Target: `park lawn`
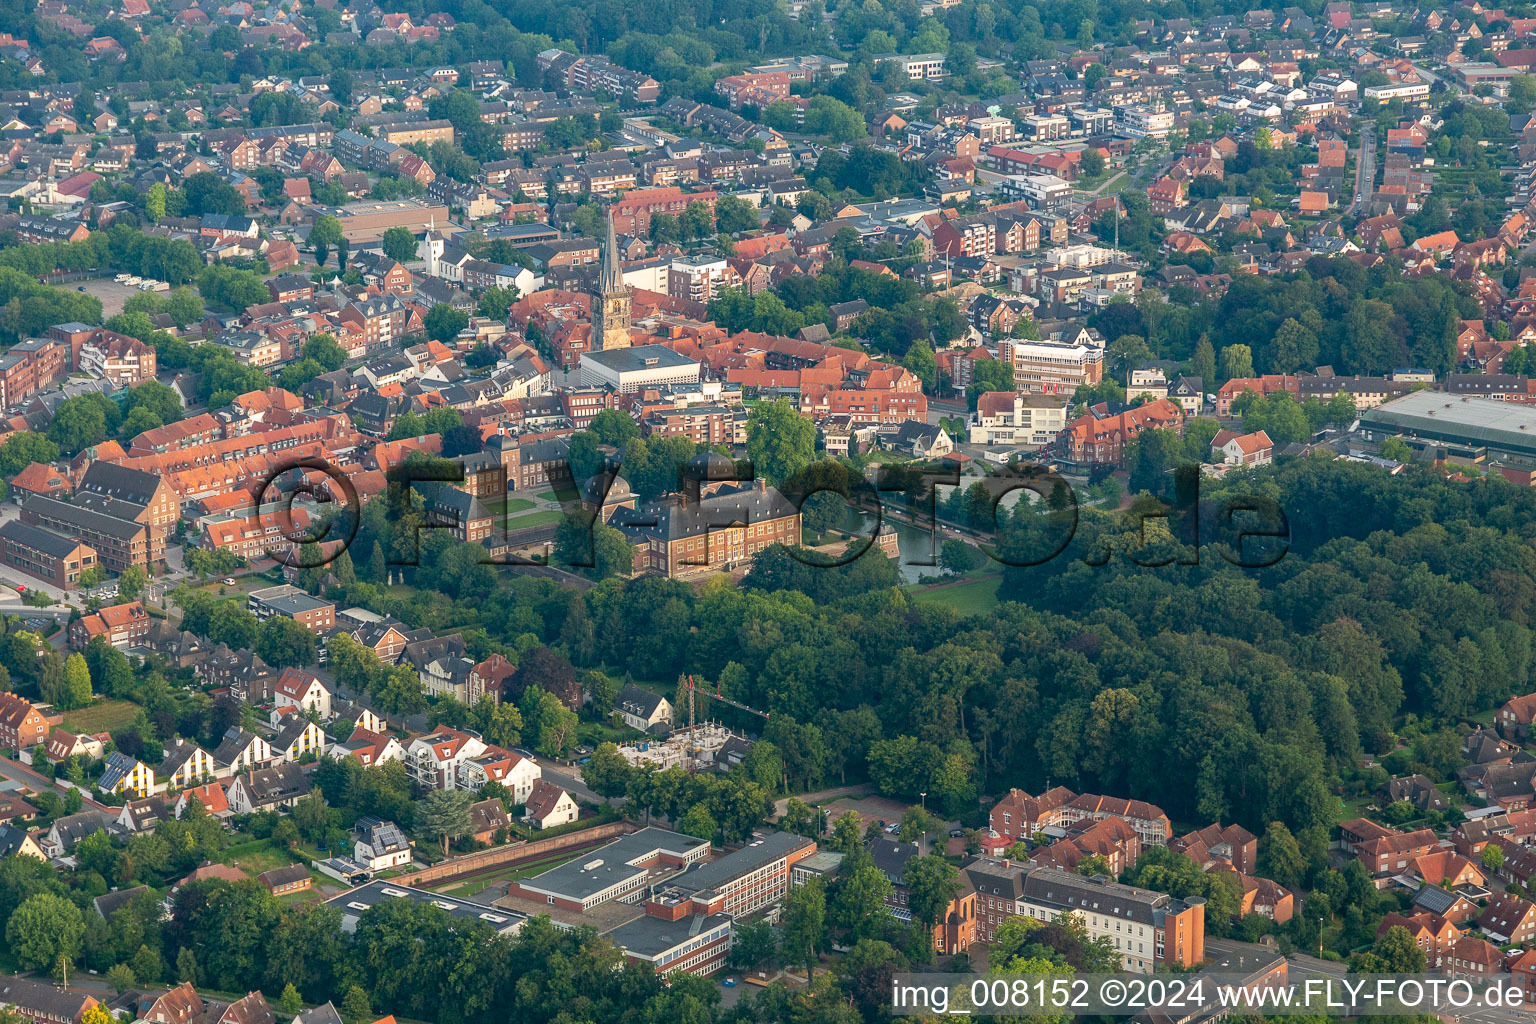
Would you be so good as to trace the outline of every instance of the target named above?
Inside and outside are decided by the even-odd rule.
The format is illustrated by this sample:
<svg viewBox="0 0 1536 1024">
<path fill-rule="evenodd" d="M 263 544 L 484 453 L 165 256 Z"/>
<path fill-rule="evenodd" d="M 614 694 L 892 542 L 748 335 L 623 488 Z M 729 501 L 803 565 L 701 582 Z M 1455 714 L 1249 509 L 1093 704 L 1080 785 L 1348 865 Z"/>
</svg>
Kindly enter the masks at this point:
<svg viewBox="0 0 1536 1024">
<path fill-rule="evenodd" d="M 541 510 L 528 513 L 505 520 L 504 527 L 508 530 L 515 530 L 557 523 L 563 519 L 564 513 L 558 510 Z"/>
<path fill-rule="evenodd" d="M 553 491 L 546 491 L 538 494 L 535 496 L 539 499 L 547 501 L 559 501 L 560 499 L 558 495 Z"/>
<path fill-rule="evenodd" d="M 536 507 L 536 503 L 529 499 L 509 497 L 505 499 L 494 499 L 483 502 L 489 510 L 498 516 L 512 515 L 532 509 Z"/>
<path fill-rule="evenodd" d="M 92 734 L 100 732 L 113 732 L 131 726 L 139 711 L 139 706 L 129 701 L 108 699 L 64 714 L 62 723 L 64 728 L 78 734 Z"/>
<path fill-rule="evenodd" d="M 286 866 L 297 862 L 296 858 L 269 839 L 262 839 L 234 845 L 226 849 L 220 858 L 219 863 L 235 866 L 253 877 L 267 871 Z"/>
<path fill-rule="evenodd" d="M 939 605 L 950 608 L 962 615 L 984 614 L 996 608 L 999 603 L 997 592 L 1002 580 L 1001 574 L 988 574 L 974 580 L 959 584 L 934 588 L 908 587 L 907 592 L 915 604 Z"/>
</svg>

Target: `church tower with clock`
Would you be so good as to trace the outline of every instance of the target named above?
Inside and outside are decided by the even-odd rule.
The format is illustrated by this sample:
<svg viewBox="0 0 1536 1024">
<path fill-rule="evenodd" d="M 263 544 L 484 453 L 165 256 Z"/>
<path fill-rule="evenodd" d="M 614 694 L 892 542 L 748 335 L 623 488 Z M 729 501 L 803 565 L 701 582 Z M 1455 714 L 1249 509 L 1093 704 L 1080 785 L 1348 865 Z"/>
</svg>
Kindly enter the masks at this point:
<svg viewBox="0 0 1536 1024">
<path fill-rule="evenodd" d="M 620 268 L 617 239 L 611 214 L 607 218 L 606 241 L 598 287 L 592 298 L 592 316 L 591 349 L 597 351 L 631 347 L 631 336 L 633 290 L 624 283 Z"/>
</svg>

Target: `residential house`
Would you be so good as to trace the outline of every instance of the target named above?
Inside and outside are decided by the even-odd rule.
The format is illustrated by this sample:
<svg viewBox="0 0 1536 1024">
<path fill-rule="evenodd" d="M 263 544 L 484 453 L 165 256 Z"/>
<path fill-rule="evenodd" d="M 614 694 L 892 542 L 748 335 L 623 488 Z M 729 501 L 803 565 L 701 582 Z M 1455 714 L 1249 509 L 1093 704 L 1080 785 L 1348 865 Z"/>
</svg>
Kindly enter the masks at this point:
<svg viewBox="0 0 1536 1024">
<path fill-rule="evenodd" d="M 131 794 L 140 798 L 148 796 L 156 791 L 156 782 L 154 769 L 138 759 L 119 751 L 114 751 L 107 756 L 103 773 L 97 785 L 104 792 L 116 794 Z"/>
<path fill-rule="evenodd" d="M 354 860 L 375 872 L 393 868 L 409 866 L 412 858 L 412 845 L 395 822 L 364 815 L 354 825 Z"/>
<path fill-rule="evenodd" d="M 614 710 L 629 727 L 647 733 L 670 732 L 674 716 L 674 708 L 666 698 L 632 684 L 627 684 L 621 690 L 614 702 Z"/>
<path fill-rule="evenodd" d="M 579 808 L 569 792 L 562 788 L 539 778 L 533 785 L 525 804 L 525 812 L 523 820 L 535 828 L 544 829 L 577 821 L 579 814 Z"/>
<path fill-rule="evenodd" d="M 312 784 L 308 775 L 300 765 L 291 762 L 265 768 L 259 768 L 237 778 L 228 789 L 227 796 L 231 810 L 238 815 L 292 806 L 307 793 Z"/>
</svg>

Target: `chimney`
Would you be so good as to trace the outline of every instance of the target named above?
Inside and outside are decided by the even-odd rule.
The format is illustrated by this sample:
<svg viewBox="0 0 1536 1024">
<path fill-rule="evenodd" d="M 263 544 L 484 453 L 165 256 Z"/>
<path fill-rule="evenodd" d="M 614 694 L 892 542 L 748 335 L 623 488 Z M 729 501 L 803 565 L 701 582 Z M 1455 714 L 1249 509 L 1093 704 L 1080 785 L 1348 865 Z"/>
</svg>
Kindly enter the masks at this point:
<svg viewBox="0 0 1536 1024">
<path fill-rule="evenodd" d="M 757 489 L 760 494 L 764 494 L 766 491 L 766 479 L 762 477 L 757 477 Z"/>
</svg>

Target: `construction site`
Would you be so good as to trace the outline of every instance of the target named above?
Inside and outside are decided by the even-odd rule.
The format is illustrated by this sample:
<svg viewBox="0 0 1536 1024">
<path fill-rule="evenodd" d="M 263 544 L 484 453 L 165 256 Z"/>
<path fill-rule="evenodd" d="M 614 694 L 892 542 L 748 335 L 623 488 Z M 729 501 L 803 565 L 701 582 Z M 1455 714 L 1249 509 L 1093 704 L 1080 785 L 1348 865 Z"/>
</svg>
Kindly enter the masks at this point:
<svg viewBox="0 0 1536 1024">
<path fill-rule="evenodd" d="M 714 765 L 718 753 L 733 738 L 741 740 L 725 726 L 714 722 L 705 722 L 689 730 L 677 730 L 670 738 L 644 741 L 619 746 L 620 754 L 633 766 L 651 764 L 663 769 L 681 765 L 691 771 Z"/>
<path fill-rule="evenodd" d="M 693 676 L 688 675 L 684 684 L 687 694 L 688 722 L 686 727 L 679 727 L 666 739 L 647 740 L 619 746 L 619 752 L 633 766 L 654 765 L 661 769 L 679 766 L 692 771 L 718 766 L 725 768 L 738 761 L 751 745 L 751 741 L 733 732 L 723 724 L 712 721 L 698 722 L 699 702 L 712 699 L 739 710 L 768 720 L 769 714 L 724 696 L 717 685 L 715 691 L 701 690 Z"/>
</svg>

